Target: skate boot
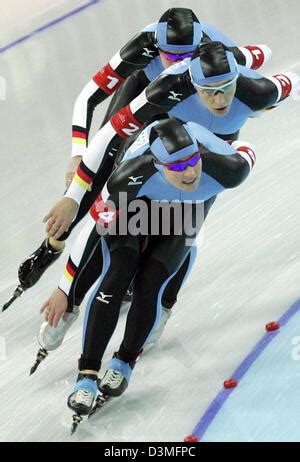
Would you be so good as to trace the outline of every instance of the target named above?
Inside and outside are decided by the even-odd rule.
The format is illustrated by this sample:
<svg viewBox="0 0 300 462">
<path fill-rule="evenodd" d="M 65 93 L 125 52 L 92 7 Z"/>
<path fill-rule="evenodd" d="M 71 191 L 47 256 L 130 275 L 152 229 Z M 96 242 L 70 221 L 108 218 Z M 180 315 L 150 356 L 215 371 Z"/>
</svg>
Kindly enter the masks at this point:
<svg viewBox="0 0 300 462">
<path fill-rule="evenodd" d="M 31 376 L 37 369 L 42 361 L 44 361 L 48 355 L 48 352 L 57 349 L 62 343 L 65 336 L 71 325 L 75 322 L 79 315 L 79 306 L 74 306 L 73 312 L 69 314 L 67 321 L 65 321 L 61 318 L 57 326 L 58 327 L 53 327 L 48 324 L 48 322 L 43 322 L 38 333 L 37 338 L 38 342 L 41 347 L 37 353 L 36 360 L 30 371 Z"/>
<path fill-rule="evenodd" d="M 63 251 L 63 249 L 57 251 L 51 247 L 48 243 L 48 239 L 45 239 L 39 248 L 32 254 L 22 262 L 18 270 L 18 276 L 20 284 L 18 285 L 10 299 L 2 306 L 2 311 L 5 311 L 16 299 L 22 295 L 24 291 L 36 284 L 46 269 L 56 260 L 57 260 Z"/>
<path fill-rule="evenodd" d="M 118 358 L 118 353 L 114 353 L 114 355 L 108 366 L 108 368 L 105 373 L 101 381 L 99 389 L 102 394 L 108 396 L 117 397 L 121 395 L 126 389 L 129 383 L 129 382 L 135 362 L 127 363 L 123 361 Z"/>
<path fill-rule="evenodd" d="M 77 413 L 73 415 L 73 421 L 71 431 L 71 435 L 75 432 L 79 424 L 82 420 L 82 416 L 90 415 L 89 414 L 93 408 L 93 405 L 98 391 L 97 382 L 97 375 L 91 374 L 84 374 L 80 373 L 77 378 L 77 382 L 71 394 L 68 398 L 67 404 L 70 409 Z"/>
<path fill-rule="evenodd" d="M 162 307 L 162 313 L 159 321 L 153 333 L 147 342 L 145 346 L 144 351 L 149 349 L 156 344 L 161 337 L 165 328 L 166 324 L 170 317 L 172 313 L 172 310 L 168 308 Z"/>
<path fill-rule="evenodd" d="M 69 313 L 68 319 L 65 322 L 62 317 L 56 327 L 51 327 L 47 322 L 43 322 L 40 328 L 37 338 L 39 345 L 43 348 L 48 351 L 52 351 L 58 348 L 62 343 L 65 336 L 67 332 L 71 326 L 77 319 L 79 315 L 80 311 L 78 306 L 74 306 L 73 312 Z"/>
<path fill-rule="evenodd" d="M 47 239 L 45 239 L 37 250 L 22 262 L 20 266 L 18 272 L 18 276 L 21 284 L 26 290 L 36 284 L 46 269 L 62 254 L 63 250 L 56 250 L 51 247 Z"/>
<path fill-rule="evenodd" d="M 79 373 L 76 384 L 71 394 L 68 399 L 68 407 L 74 411 L 81 415 L 88 415 L 93 406 L 94 401 L 96 397 L 98 389 L 97 384 L 97 376 L 93 374 L 83 374 Z"/>
</svg>

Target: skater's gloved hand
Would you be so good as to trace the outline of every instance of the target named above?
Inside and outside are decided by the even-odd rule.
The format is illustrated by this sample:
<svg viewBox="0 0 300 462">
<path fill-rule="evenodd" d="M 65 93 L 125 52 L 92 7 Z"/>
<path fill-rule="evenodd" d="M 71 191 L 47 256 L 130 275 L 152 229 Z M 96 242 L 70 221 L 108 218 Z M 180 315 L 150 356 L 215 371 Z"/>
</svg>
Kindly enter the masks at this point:
<svg viewBox="0 0 300 462">
<path fill-rule="evenodd" d="M 75 217 L 78 209 L 78 205 L 76 201 L 68 197 L 64 197 L 59 200 L 49 212 L 43 219 L 43 223 L 47 222 L 46 231 L 47 235 L 52 238 L 57 239 L 67 230 Z"/>
<path fill-rule="evenodd" d="M 42 306 L 40 310 L 40 314 L 41 313 L 45 312 L 45 319 L 51 327 L 57 327 L 58 323 L 62 317 L 65 322 L 70 314 L 66 312 L 68 305 L 67 295 L 58 288 L 53 291 L 50 297 Z"/>
<path fill-rule="evenodd" d="M 82 157 L 83 156 L 75 156 L 71 158 L 65 177 L 65 185 L 67 189 L 70 185 L 76 172 L 79 165 L 81 161 Z"/>
</svg>

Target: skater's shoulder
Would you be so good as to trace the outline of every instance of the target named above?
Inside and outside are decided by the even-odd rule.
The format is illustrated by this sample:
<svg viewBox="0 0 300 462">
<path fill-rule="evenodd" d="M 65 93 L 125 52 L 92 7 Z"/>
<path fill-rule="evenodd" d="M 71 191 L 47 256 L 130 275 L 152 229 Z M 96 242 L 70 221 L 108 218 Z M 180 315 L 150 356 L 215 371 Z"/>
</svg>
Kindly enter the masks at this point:
<svg viewBox="0 0 300 462">
<path fill-rule="evenodd" d="M 110 193 L 123 191 L 124 192 L 133 192 L 133 190 L 140 187 L 146 183 L 157 171 L 153 162 L 153 158 L 150 152 L 146 151 L 143 155 L 125 160 L 121 163 L 111 176 L 107 183 L 107 187 Z"/>
</svg>

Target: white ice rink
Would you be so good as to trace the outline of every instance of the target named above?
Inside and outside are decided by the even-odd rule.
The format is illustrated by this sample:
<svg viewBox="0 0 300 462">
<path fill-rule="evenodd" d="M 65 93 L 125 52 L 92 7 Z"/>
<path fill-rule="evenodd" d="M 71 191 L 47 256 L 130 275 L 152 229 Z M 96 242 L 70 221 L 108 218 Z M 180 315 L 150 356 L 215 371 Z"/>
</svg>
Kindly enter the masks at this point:
<svg viewBox="0 0 300 462">
<path fill-rule="evenodd" d="M 38 348 L 35 336 L 41 322 L 39 307 L 56 285 L 71 245 L 80 228 L 73 233 L 63 257 L 51 267 L 36 286 L 27 292 L 0 316 L 0 441 L 96 441 L 119 442 L 150 441 L 182 441 L 193 429 L 227 379 L 264 334 L 264 324 L 278 319 L 300 296 L 300 160 L 300 101 L 289 100 L 260 118 L 249 120 L 239 137 L 256 144 L 257 163 L 249 179 L 237 190 L 225 192 L 216 202 L 206 222 L 204 241 L 194 269 L 181 294 L 160 344 L 141 359 L 136 367 L 128 391 L 87 423 L 82 423 L 75 436 L 70 438 L 71 412 L 66 405 L 66 399 L 75 382 L 77 359 L 80 354 L 82 316 L 72 328 L 64 345 L 50 356 L 31 378 L 29 372 Z M 18 263 L 41 243 L 44 233 L 42 218 L 63 192 L 65 171 L 71 151 L 71 122 L 74 101 L 84 84 L 132 36 L 146 25 L 156 20 L 171 6 L 191 7 L 200 19 L 212 23 L 240 45 L 266 43 L 273 49 L 273 57 L 261 72 L 268 75 L 292 69 L 300 71 L 299 34 L 300 5 L 298 0 L 212 0 L 208 1 L 136 0 L 102 0 L 0 53 L 0 75 L 2 79 L 0 99 L 1 155 L 0 299 L 1 305 L 8 299 L 16 285 Z M 84 0 L 2 1 L 0 5 L 0 49 L 74 9 L 88 3 Z M 125 319 L 124 313 L 104 358 L 104 366 L 121 340 Z M 98 126 L 107 106 L 107 101 L 95 112 L 94 132 Z M 289 417 L 295 421 L 295 439 L 300 441 L 299 409 Z M 268 440 L 268 430 L 262 411 L 258 419 L 262 434 Z M 300 361 L 294 360 L 295 373 L 288 378 L 290 384 L 299 375 Z M 260 405 L 249 397 L 249 403 L 259 411 Z M 243 440 L 261 440 L 246 433 Z"/>
</svg>

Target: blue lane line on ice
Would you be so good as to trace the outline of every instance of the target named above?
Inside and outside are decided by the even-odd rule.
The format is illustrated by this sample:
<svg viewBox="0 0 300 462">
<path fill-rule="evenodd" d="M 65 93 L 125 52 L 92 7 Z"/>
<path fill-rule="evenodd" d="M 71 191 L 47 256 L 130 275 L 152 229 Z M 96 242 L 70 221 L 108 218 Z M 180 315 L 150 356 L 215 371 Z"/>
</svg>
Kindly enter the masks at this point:
<svg viewBox="0 0 300 462">
<path fill-rule="evenodd" d="M 90 1 L 86 3 L 81 6 L 76 8 L 52 21 L 36 29 L 30 33 L 21 37 L 5 46 L 0 48 L 0 53 L 2 53 L 14 47 L 32 37 L 38 33 L 39 33 L 61 22 L 74 15 L 95 4 L 100 2 L 102 0 L 90 0 Z"/>
<path fill-rule="evenodd" d="M 200 441 L 206 431 L 234 389 L 223 389 L 216 397 L 210 405 L 194 429 L 192 434 L 197 436 Z M 239 382 L 251 366 L 269 344 L 280 332 L 280 330 L 265 334 L 265 335 L 258 343 L 231 376 Z M 282 328 L 300 308 L 300 299 L 290 307 L 278 321 Z"/>
</svg>

